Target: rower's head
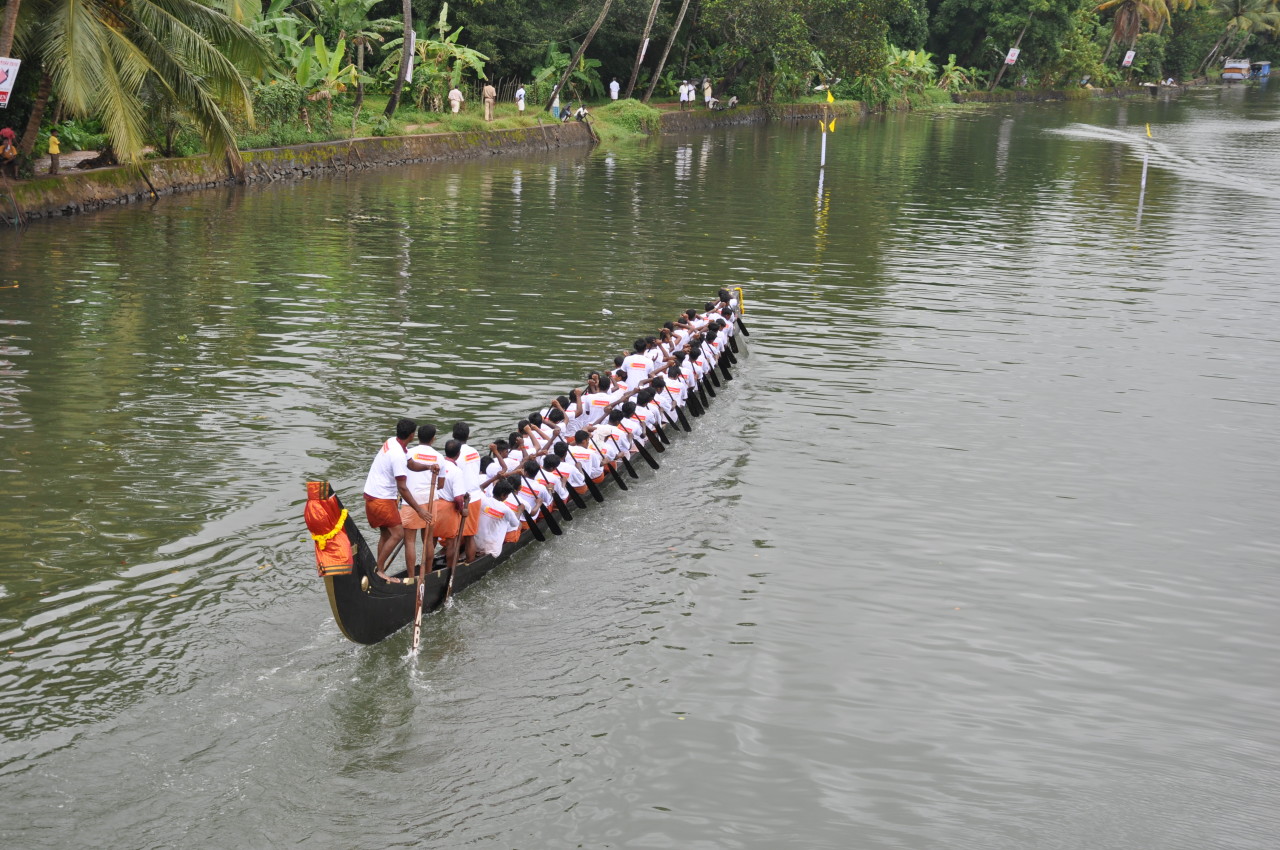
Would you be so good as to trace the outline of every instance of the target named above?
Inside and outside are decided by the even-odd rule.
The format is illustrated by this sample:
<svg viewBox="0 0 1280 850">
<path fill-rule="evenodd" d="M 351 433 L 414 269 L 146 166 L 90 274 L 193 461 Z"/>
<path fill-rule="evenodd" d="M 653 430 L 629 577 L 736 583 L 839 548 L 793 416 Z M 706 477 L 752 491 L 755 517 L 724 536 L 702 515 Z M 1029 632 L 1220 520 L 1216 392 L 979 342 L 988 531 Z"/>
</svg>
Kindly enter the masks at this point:
<svg viewBox="0 0 1280 850">
<path fill-rule="evenodd" d="M 537 461 L 531 458 L 525 461 L 522 465 L 522 470 L 525 476 L 531 478 L 537 476 L 539 469 Z"/>
<path fill-rule="evenodd" d="M 500 479 L 493 484 L 492 491 L 492 497 L 500 501 L 505 499 L 511 495 L 513 491 L 513 485 L 506 479 Z"/>
<path fill-rule="evenodd" d="M 557 442 L 551 452 L 562 461 L 566 458 L 569 450 L 566 442 Z"/>
<path fill-rule="evenodd" d="M 704 312 L 710 312 L 714 310 L 716 306 L 715 302 L 707 301 L 704 305 Z"/>
<path fill-rule="evenodd" d="M 452 430 L 453 438 L 461 442 L 465 442 L 469 439 L 470 431 L 469 425 L 464 421 L 460 421 L 455 423 Z"/>
<path fill-rule="evenodd" d="M 677 368 L 684 363 L 688 356 L 688 354 L 682 350 L 675 353 L 676 368 Z"/>
<path fill-rule="evenodd" d="M 693 308 L 690 308 L 685 311 L 685 315 L 690 322 L 695 319 L 697 315 L 697 311 Z"/>
<path fill-rule="evenodd" d="M 645 338 L 646 346 L 646 350 L 656 348 L 658 340 L 657 337 L 653 336 L 648 336 Z"/>
<path fill-rule="evenodd" d="M 731 299 L 731 295 L 728 290 L 723 288 L 718 291 L 717 296 L 720 301 L 725 303 L 729 303 Z"/>
<path fill-rule="evenodd" d="M 547 418 L 550 423 L 557 425 L 564 422 L 565 418 L 564 412 L 558 408 L 554 408 L 550 410 Z"/>
<path fill-rule="evenodd" d="M 673 379 L 679 379 L 681 375 L 679 365 L 672 365 L 667 371 L 667 376 Z"/>
<path fill-rule="evenodd" d="M 568 408 L 571 402 L 569 396 L 565 395 L 561 395 L 556 398 L 556 400 L 562 408 Z M 572 389 L 570 392 L 572 393 Z"/>
<path fill-rule="evenodd" d="M 553 454 L 548 454 L 543 459 L 542 464 L 542 468 L 547 471 L 552 471 L 557 469 L 560 462 L 560 458 Z"/>
<path fill-rule="evenodd" d="M 633 344 L 634 353 L 641 354 L 647 349 L 647 341 L 643 338 L 636 338 Z"/>
<path fill-rule="evenodd" d="M 663 323 L 663 329 L 673 333 L 675 329 L 675 323 L 669 320 Z"/>
<path fill-rule="evenodd" d="M 429 445 L 435 438 L 437 431 L 436 425 L 431 424 L 423 424 L 417 428 L 417 438 L 420 444 Z"/>
<path fill-rule="evenodd" d="M 416 422 L 412 419 L 408 418 L 400 418 L 396 425 L 396 436 L 398 440 L 405 441 L 413 437 L 417 426 Z"/>
<path fill-rule="evenodd" d="M 510 444 L 507 440 L 499 438 L 493 445 L 494 451 L 499 458 L 505 457 L 510 450 Z"/>
<path fill-rule="evenodd" d="M 732 309 L 728 307 L 724 307 L 721 311 L 721 316 L 728 320 L 732 320 L 733 314 Z"/>
<path fill-rule="evenodd" d="M 625 370 L 619 369 L 614 373 L 614 377 L 620 382 L 624 382 L 627 376 Z"/>
<path fill-rule="evenodd" d="M 622 410 L 615 408 L 609 413 L 609 423 L 616 426 L 622 422 L 625 416 Z"/>
<path fill-rule="evenodd" d="M 487 470 L 496 461 L 493 457 L 485 456 L 480 459 L 480 469 L 482 475 L 487 475 Z"/>
<path fill-rule="evenodd" d="M 444 453 L 447 459 L 455 460 L 459 457 L 462 445 L 462 441 L 455 439 L 451 439 L 445 442 Z"/>
<path fill-rule="evenodd" d="M 528 419 L 530 424 L 536 427 L 542 427 L 544 420 L 542 414 L 536 411 L 530 413 Z"/>
<path fill-rule="evenodd" d="M 645 406 L 652 402 L 654 397 L 654 390 L 647 388 L 637 395 L 637 406 Z"/>
<path fill-rule="evenodd" d="M 620 355 L 615 356 L 613 362 L 615 367 L 621 367 L 623 363 L 625 358 Z"/>
<path fill-rule="evenodd" d="M 522 419 L 517 422 L 517 432 L 523 434 L 531 422 L 527 419 Z"/>
<path fill-rule="evenodd" d="M 635 402 L 629 400 L 622 405 L 621 410 L 625 418 L 626 417 L 630 417 L 634 415 L 637 406 Z"/>
<path fill-rule="evenodd" d="M 589 439 L 589 432 L 580 429 L 575 433 L 574 440 L 575 444 L 582 446 L 588 445 Z"/>
<path fill-rule="evenodd" d="M 657 375 L 651 383 L 651 386 L 654 390 L 659 391 L 666 389 L 666 381 L 661 375 Z"/>
<path fill-rule="evenodd" d="M 507 442 L 509 446 L 509 450 L 517 450 L 521 447 L 523 440 L 522 435 L 518 432 L 510 432 Z"/>
</svg>

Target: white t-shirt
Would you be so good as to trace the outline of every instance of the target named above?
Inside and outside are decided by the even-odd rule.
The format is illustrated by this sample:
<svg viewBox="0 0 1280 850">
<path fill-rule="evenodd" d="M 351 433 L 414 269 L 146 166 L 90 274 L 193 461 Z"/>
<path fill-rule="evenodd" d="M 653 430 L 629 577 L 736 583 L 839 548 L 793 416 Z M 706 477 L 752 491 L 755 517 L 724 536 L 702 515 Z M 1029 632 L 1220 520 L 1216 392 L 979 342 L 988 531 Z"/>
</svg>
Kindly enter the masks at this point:
<svg viewBox="0 0 1280 850">
<path fill-rule="evenodd" d="M 432 471 L 415 471 L 406 467 L 407 473 L 407 484 L 410 491 L 419 505 L 425 505 L 429 507 L 430 487 L 432 476 Z M 416 461 L 420 463 L 442 465 L 445 461 L 442 455 L 429 445 L 419 444 L 407 452 L 407 459 Z"/>
<path fill-rule="evenodd" d="M 482 492 L 479 486 L 481 480 L 480 475 L 480 453 L 466 443 L 461 446 L 458 461 L 458 467 L 462 474 L 462 478 L 466 493 L 474 500 L 480 499 Z"/>
<path fill-rule="evenodd" d="M 606 409 L 612 400 L 608 393 L 594 393 L 585 395 L 583 399 L 584 414 L 583 419 L 586 424 L 595 424 L 601 421 L 606 414 Z"/>
<path fill-rule="evenodd" d="M 632 353 L 623 359 L 622 367 L 628 376 L 627 381 L 633 386 L 651 373 L 653 366 L 653 360 L 645 354 Z"/>
<path fill-rule="evenodd" d="M 385 499 L 397 499 L 399 495 L 396 477 L 407 477 L 408 471 L 406 464 L 406 451 L 398 439 L 392 437 L 385 442 L 376 454 L 367 477 L 363 492 L 372 498 Z"/>
<path fill-rule="evenodd" d="M 461 103 L 464 99 L 462 92 L 457 88 L 453 88 L 448 92 L 447 99 L 452 102 L 454 101 Z"/>
<path fill-rule="evenodd" d="M 436 500 L 452 501 L 458 497 L 466 494 L 467 492 L 461 471 L 454 461 L 443 459 L 437 482 Z"/>
<path fill-rule="evenodd" d="M 570 453 L 581 467 L 585 474 L 593 479 L 600 477 L 603 472 L 600 455 L 593 448 L 574 445 L 570 449 Z"/>
<path fill-rule="evenodd" d="M 569 486 L 574 487 L 578 487 L 585 486 L 585 478 L 577 466 L 570 458 L 566 457 L 560 465 L 558 469 L 563 481 Z"/>
<path fill-rule="evenodd" d="M 479 522 L 475 539 L 478 551 L 496 556 L 501 553 L 505 535 L 520 528 L 520 517 L 508 504 L 486 495 L 482 498 Z"/>
<path fill-rule="evenodd" d="M 517 102 L 519 109 L 523 110 L 526 98 L 526 89 L 522 86 L 517 89 L 515 96 L 515 101 Z"/>
<path fill-rule="evenodd" d="M 620 85 L 617 80 L 613 80 L 610 84 L 609 87 L 611 95 L 611 99 L 616 100 L 618 99 L 620 91 Z"/>
</svg>

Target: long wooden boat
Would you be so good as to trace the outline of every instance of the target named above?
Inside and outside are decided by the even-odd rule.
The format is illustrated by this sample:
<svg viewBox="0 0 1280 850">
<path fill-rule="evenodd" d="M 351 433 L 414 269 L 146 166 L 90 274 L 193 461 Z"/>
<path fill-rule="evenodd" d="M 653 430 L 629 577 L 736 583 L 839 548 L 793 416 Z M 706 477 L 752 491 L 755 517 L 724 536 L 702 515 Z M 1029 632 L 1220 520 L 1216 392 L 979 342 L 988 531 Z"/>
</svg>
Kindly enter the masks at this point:
<svg viewBox="0 0 1280 850">
<path fill-rule="evenodd" d="M 376 557 L 356 522 L 326 481 L 309 482 L 305 519 L 315 541 L 319 572 L 324 581 L 333 616 L 343 634 L 355 643 L 366 644 L 378 643 L 414 621 L 417 585 L 407 582 L 389 582 L 376 575 Z M 484 555 L 467 564 L 458 563 L 453 579 L 453 594 L 463 591 L 538 539 L 529 528 L 514 542 L 507 542 L 498 556 Z M 443 567 L 443 554 L 437 546 L 437 567 L 423 577 L 423 613 L 436 610 L 444 604 L 451 571 Z M 731 338 L 731 350 L 738 358 L 746 354 L 745 338 L 749 333 L 739 314 L 737 320 L 740 331 Z M 621 493 L 607 474 L 600 488 L 603 493 Z M 731 356 L 723 356 L 717 368 L 728 377 Z M 673 426 L 665 429 L 668 436 L 681 431 Z M 407 571 L 402 570 L 392 578 L 406 579 Z M 545 527 L 545 519 L 538 518 L 539 532 Z M 552 535 L 542 531 L 542 535 L 549 543 Z"/>
</svg>

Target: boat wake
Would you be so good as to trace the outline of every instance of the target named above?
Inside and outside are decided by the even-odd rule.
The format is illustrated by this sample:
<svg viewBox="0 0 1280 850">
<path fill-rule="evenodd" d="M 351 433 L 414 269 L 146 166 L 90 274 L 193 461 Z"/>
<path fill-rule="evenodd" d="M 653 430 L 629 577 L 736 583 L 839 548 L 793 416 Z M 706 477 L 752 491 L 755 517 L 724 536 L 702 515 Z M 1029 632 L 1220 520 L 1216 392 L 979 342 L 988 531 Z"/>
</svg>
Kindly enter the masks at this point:
<svg viewBox="0 0 1280 850">
<path fill-rule="evenodd" d="M 1135 157 L 1140 159 L 1144 153 L 1150 152 L 1150 165 L 1196 181 L 1274 200 L 1280 200 L 1280 184 L 1270 183 L 1254 174 L 1243 174 L 1225 170 L 1208 161 L 1187 156 L 1161 141 L 1147 138 L 1141 128 L 1114 129 L 1085 124 L 1074 124 L 1064 128 L 1047 130 L 1047 132 L 1072 138 L 1121 144 L 1127 146 Z"/>
</svg>

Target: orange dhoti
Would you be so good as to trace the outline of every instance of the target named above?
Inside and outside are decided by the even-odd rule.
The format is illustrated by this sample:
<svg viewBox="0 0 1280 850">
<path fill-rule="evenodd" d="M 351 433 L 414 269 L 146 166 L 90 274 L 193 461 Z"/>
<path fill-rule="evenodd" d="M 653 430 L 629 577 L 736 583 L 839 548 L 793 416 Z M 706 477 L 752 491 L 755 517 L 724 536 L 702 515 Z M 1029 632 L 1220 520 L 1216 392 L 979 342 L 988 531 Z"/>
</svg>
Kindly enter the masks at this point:
<svg viewBox="0 0 1280 850">
<path fill-rule="evenodd" d="M 433 512 L 434 516 L 433 529 L 433 536 L 440 539 L 449 539 L 457 535 L 461 517 L 452 501 L 438 500 L 434 503 Z"/>
<path fill-rule="evenodd" d="M 366 494 L 364 495 L 367 520 L 372 528 L 394 527 L 401 525 L 401 515 L 395 499 L 388 499 L 372 498 Z"/>
<path fill-rule="evenodd" d="M 468 511 L 463 531 L 463 537 L 471 536 L 477 533 L 481 508 L 481 504 L 479 500 L 472 500 L 469 504 Z"/>
<path fill-rule="evenodd" d="M 408 530 L 420 530 L 427 528 L 427 522 L 422 518 L 418 512 L 408 505 L 402 505 L 400 509 L 401 521 L 404 527 Z"/>
</svg>

